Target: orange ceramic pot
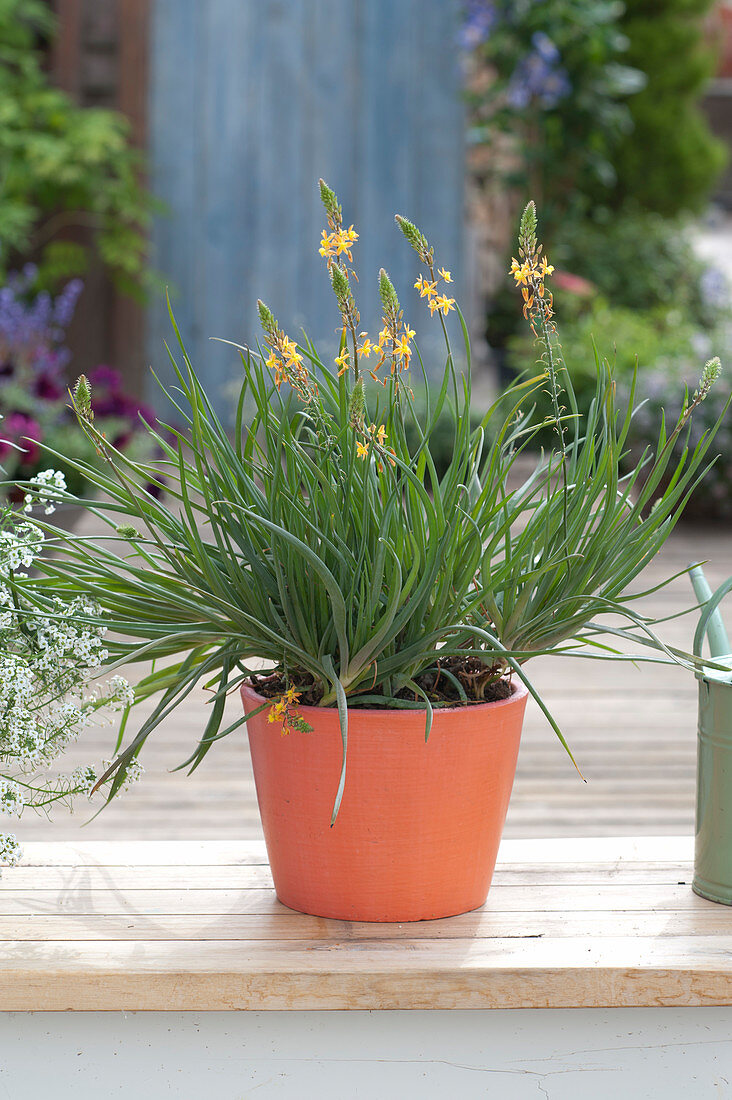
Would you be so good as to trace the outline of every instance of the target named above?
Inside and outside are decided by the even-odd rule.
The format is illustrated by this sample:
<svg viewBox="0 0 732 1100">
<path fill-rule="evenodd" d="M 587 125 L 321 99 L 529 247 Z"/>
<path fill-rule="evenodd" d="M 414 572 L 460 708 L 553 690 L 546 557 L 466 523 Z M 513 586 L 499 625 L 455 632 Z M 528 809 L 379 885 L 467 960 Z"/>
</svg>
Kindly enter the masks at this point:
<svg viewBox="0 0 732 1100">
<path fill-rule="evenodd" d="M 334 827 L 329 824 L 341 768 L 342 742 L 336 709 L 302 707 L 298 710 L 314 730 L 282 735 L 280 723 L 268 723 L 266 709 L 247 722 L 257 794 L 274 885 L 279 899 L 290 908 L 313 915 L 348 920 L 401 922 L 450 916 L 477 908 L 486 901 L 513 784 L 527 691 L 518 684 L 510 698 L 498 702 L 436 711 L 429 739 L 425 742 L 424 712 L 404 710 L 354 709 L 349 712 L 347 771 L 343 801 Z M 266 701 L 247 685 L 242 688 L 243 705 L 248 713 Z"/>
</svg>

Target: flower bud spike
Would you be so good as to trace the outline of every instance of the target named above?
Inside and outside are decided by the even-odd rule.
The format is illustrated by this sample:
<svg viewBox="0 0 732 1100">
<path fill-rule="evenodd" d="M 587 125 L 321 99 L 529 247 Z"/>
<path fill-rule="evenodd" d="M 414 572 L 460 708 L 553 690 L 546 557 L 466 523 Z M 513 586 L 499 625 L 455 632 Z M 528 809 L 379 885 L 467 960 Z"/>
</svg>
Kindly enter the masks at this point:
<svg viewBox="0 0 732 1100">
<path fill-rule="evenodd" d="M 532 257 L 536 254 L 537 238 L 537 219 L 535 202 L 531 199 L 527 204 L 521 218 L 519 234 L 519 245 L 526 257 Z"/>
<path fill-rule="evenodd" d="M 347 299 L 350 289 L 348 277 L 339 264 L 334 264 L 330 272 L 333 289 L 339 304 L 342 308 Z"/>
<path fill-rule="evenodd" d="M 707 361 L 703 369 L 698 387 L 694 394 L 693 401 L 697 404 L 705 400 L 714 384 L 719 378 L 722 372 L 722 366 L 719 357 L 715 357 Z"/>
<path fill-rule="evenodd" d="M 352 427 L 356 429 L 361 428 L 364 422 L 366 409 L 363 378 L 359 378 L 355 384 L 350 399 L 348 413 L 349 422 Z"/>
<path fill-rule="evenodd" d="M 337 263 L 333 263 L 330 269 L 330 277 L 334 293 L 346 327 L 352 330 L 356 328 L 361 321 L 346 270 Z"/>
<path fill-rule="evenodd" d="M 391 318 L 395 318 L 400 313 L 401 309 L 399 301 L 394 287 L 386 271 L 382 268 L 379 272 L 379 292 L 385 316 Z"/>
<path fill-rule="evenodd" d="M 93 421 L 94 415 L 91 403 L 91 387 L 86 376 L 82 374 L 78 378 L 74 388 L 73 397 L 75 407 L 77 412 L 81 417 L 89 422 Z"/>
<path fill-rule="evenodd" d="M 402 216 L 397 214 L 394 219 L 402 232 L 405 238 L 417 253 L 421 261 L 431 267 L 434 260 L 434 251 L 430 246 L 426 238 L 414 224 Z"/>
<path fill-rule="evenodd" d="M 342 209 L 338 202 L 336 194 L 330 189 L 322 178 L 319 181 L 320 197 L 327 215 L 333 224 L 333 228 L 337 228 L 341 225 L 342 217 Z"/>
<path fill-rule="evenodd" d="M 261 326 L 267 336 L 271 338 L 275 338 L 278 332 L 278 324 L 272 312 L 262 300 L 257 300 L 257 308 Z"/>
</svg>

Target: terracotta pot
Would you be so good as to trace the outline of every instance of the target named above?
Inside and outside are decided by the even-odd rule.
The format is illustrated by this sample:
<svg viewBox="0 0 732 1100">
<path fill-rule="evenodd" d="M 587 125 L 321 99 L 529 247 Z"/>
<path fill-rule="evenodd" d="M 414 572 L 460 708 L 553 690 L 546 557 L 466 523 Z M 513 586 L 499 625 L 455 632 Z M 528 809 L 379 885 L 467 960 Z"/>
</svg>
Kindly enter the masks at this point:
<svg viewBox="0 0 732 1100">
<path fill-rule="evenodd" d="M 257 795 L 274 884 L 279 899 L 292 909 L 320 916 L 350 920 L 399 922 L 444 917 L 471 910 L 484 904 L 492 876 L 514 778 L 527 691 L 517 684 L 512 696 L 504 701 L 438 711 L 426 743 L 423 711 L 353 709 L 349 713 L 346 789 L 335 826 L 329 824 L 340 773 L 342 744 L 336 709 L 302 707 L 299 712 L 313 727 L 313 732 L 282 735 L 280 723 L 268 723 L 266 709 L 247 722 Z M 247 713 L 266 701 L 247 685 L 241 691 Z"/>
</svg>

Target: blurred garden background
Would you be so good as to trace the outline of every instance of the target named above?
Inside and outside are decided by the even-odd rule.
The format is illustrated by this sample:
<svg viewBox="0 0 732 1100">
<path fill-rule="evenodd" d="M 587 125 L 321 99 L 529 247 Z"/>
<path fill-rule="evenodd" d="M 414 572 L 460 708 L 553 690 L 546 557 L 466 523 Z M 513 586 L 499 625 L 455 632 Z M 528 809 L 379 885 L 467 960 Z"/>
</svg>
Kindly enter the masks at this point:
<svg viewBox="0 0 732 1100">
<path fill-rule="evenodd" d="M 137 0 L 0 0 L 0 414 L 0 462 L 11 476 L 27 477 L 48 465 L 41 443 L 67 456 L 87 452 L 66 408 L 66 385 L 84 370 L 94 386 L 96 415 L 110 439 L 135 453 L 146 447 L 138 419 L 163 415 L 151 369 L 169 381 L 164 341 L 170 337 L 165 288 L 194 363 L 225 418 L 238 374 L 238 354 L 213 336 L 245 344 L 257 338 L 256 299 L 268 300 L 286 331 L 297 332 L 308 318 L 309 336 L 322 348 L 337 344 L 339 324 L 318 252 L 321 223 L 317 178 L 329 180 L 358 231 L 364 328 L 375 328 L 377 270 L 386 266 L 403 301 L 410 297 L 414 269 L 392 220 L 395 210 L 417 222 L 435 245 L 438 261 L 453 272 L 475 345 L 474 384 L 487 403 L 537 357 L 508 273 L 520 211 L 529 197 L 537 202 L 545 250 L 555 267 L 552 286 L 564 357 L 582 405 L 594 393 L 595 351 L 614 365 L 618 389 L 629 391 L 636 359 L 640 368 L 631 453 L 638 458 L 665 408 L 674 418 L 706 359 L 719 354 L 727 381 L 702 407 L 691 442 L 717 417 L 728 390 L 732 355 L 732 4 L 698 0 Z M 644 671 L 616 696 L 610 669 L 564 664 L 540 682 L 589 781 L 584 788 L 538 713 L 529 717 L 506 834 L 689 832 L 692 820 L 696 682 L 677 670 Z M 86 830 L 166 836 L 256 835 L 259 827 L 241 733 L 214 752 L 193 779 L 171 772 L 205 722 L 205 699 L 193 696 L 184 719 L 169 723 L 147 750 L 148 780 Z M 718 462 L 690 503 L 688 518 L 654 570 L 672 572 L 707 558 L 713 584 L 732 572 L 732 424 L 717 434 Z M 418 344 L 436 376 L 442 369 L 425 312 L 413 310 Z M 684 577 L 662 596 L 671 612 L 694 601 Z M 669 624 L 669 640 L 688 649 L 694 625 L 689 618 Z M 43 819 L 22 823 L 26 836 L 47 835 Z M 75 826 L 60 818 L 53 835 L 74 835 Z"/>
</svg>

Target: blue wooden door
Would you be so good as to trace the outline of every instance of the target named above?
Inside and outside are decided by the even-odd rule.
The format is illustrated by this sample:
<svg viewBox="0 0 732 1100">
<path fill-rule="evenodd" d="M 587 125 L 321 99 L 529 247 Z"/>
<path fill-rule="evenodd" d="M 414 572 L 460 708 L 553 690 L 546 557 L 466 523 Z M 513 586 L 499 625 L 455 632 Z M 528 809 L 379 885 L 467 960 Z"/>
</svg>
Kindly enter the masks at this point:
<svg viewBox="0 0 732 1100">
<path fill-rule="evenodd" d="M 412 289 L 418 262 L 394 225 L 393 214 L 400 211 L 420 225 L 435 245 L 440 263 L 458 273 L 463 261 L 463 117 L 456 40 L 457 5 L 451 0 L 153 0 L 150 95 L 151 176 L 153 189 L 169 208 L 154 224 L 154 260 L 170 281 L 176 315 L 193 361 L 219 407 L 225 410 L 240 369 L 233 349 L 209 339 L 217 336 L 248 344 L 257 340 L 256 299 L 261 296 L 293 337 L 304 327 L 322 351 L 335 345 L 338 315 L 317 245 L 324 220 L 316 183 L 322 175 L 339 194 L 347 223 L 354 222 L 361 235 L 354 256 L 360 279 L 358 290 L 363 325 L 372 334 L 379 322 L 376 274 L 382 264 L 390 272 L 420 346 L 438 373 L 443 365 L 436 324 Z M 155 300 L 149 318 L 149 361 L 167 378 L 163 342 L 171 334 L 164 301 Z"/>
</svg>

